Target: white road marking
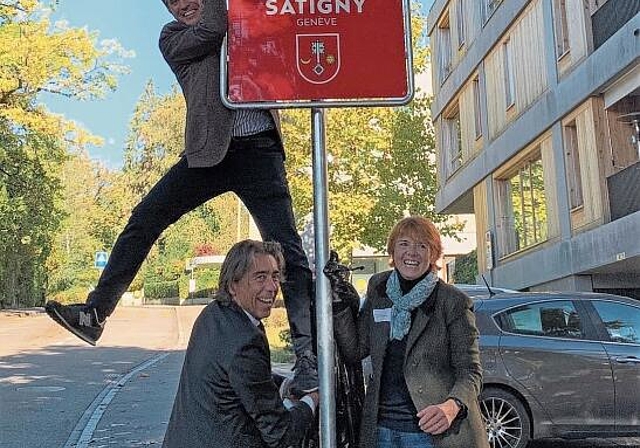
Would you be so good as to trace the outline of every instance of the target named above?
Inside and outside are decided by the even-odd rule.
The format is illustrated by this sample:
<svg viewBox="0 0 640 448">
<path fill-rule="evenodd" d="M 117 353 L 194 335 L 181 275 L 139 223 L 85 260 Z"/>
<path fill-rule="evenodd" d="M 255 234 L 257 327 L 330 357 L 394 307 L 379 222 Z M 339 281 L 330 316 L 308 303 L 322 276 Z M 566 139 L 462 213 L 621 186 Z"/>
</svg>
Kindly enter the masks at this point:
<svg viewBox="0 0 640 448">
<path fill-rule="evenodd" d="M 87 448 L 92 439 L 97 426 L 99 422 L 109 405 L 116 395 L 133 376 L 167 357 L 170 353 L 163 353 L 157 355 L 150 359 L 139 365 L 129 372 L 110 382 L 96 398 L 87 409 L 72 432 L 63 448 Z"/>
</svg>

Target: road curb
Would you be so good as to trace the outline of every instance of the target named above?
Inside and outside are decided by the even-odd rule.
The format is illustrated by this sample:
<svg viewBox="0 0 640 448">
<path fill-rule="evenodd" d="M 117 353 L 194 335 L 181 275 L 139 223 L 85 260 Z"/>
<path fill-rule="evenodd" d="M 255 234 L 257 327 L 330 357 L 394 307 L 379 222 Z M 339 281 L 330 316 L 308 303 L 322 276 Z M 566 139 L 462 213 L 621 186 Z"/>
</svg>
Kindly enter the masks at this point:
<svg viewBox="0 0 640 448">
<path fill-rule="evenodd" d="M 41 315 L 45 313 L 44 307 L 32 307 L 34 308 L 11 309 L 0 309 L 0 317 L 31 317 Z"/>
</svg>

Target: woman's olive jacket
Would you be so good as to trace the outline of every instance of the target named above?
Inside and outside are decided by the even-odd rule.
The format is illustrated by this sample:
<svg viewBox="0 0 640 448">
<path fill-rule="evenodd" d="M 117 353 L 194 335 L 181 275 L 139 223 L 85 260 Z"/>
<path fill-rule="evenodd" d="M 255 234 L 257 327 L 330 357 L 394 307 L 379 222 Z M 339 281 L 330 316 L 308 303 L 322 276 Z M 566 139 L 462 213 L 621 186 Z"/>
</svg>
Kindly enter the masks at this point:
<svg viewBox="0 0 640 448">
<path fill-rule="evenodd" d="M 439 281 L 429 298 L 413 312 L 411 327 L 407 337 L 404 367 L 404 375 L 409 392 L 415 406 L 418 411 L 429 405 L 442 403 L 450 397 L 459 399 L 466 406 L 466 412 L 461 412 L 447 431 L 434 437 L 435 446 L 445 448 L 488 448 L 488 440 L 481 417 L 478 399 L 481 388 L 482 375 L 478 342 L 479 334 L 475 324 L 472 299 L 451 285 Z M 335 338 L 342 355 L 347 362 L 358 362 L 370 355 L 372 364 L 372 375 L 368 382 L 360 431 L 360 447 L 365 448 L 375 447 L 378 403 L 381 385 L 382 367 L 390 332 L 390 309 L 393 303 L 386 294 L 386 283 L 392 271 L 387 271 L 373 276 L 368 283 L 367 296 L 356 323 L 349 309 L 339 312 L 334 316 Z"/>
</svg>

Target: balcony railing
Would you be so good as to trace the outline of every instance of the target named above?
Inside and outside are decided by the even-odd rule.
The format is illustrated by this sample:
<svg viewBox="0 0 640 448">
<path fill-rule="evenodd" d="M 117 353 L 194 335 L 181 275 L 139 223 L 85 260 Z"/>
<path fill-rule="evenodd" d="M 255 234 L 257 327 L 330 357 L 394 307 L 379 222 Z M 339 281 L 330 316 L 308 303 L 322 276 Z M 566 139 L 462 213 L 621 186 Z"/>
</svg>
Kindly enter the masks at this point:
<svg viewBox="0 0 640 448">
<path fill-rule="evenodd" d="M 640 180 L 640 162 L 635 163 L 607 178 L 607 183 L 610 203 L 611 217 L 612 221 L 623 217 L 640 210 Z"/>
<path fill-rule="evenodd" d="M 626 23 L 634 17 L 640 10 L 640 0 L 609 0 L 596 11 L 592 17 L 592 27 L 594 43 L 594 49 L 597 49 Z"/>
</svg>

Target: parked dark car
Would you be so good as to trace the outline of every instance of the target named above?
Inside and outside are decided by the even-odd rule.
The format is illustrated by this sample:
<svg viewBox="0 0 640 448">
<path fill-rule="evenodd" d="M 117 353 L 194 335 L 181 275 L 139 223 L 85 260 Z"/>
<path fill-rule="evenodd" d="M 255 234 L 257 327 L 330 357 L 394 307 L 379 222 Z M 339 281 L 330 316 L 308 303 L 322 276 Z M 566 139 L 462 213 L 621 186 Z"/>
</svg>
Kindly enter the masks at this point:
<svg viewBox="0 0 640 448">
<path fill-rule="evenodd" d="M 490 296 L 485 287 L 485 294 L 475 294 L 475 311 L 479 330 L 484 376 L 481 406 L 492 448 L 524 448 L 530 440 L 549 437 L 574 438 L 640 436 L 640 302 L 626 297 L 594 293 L 533 293 L 505 292 Z"/>
</svg>

